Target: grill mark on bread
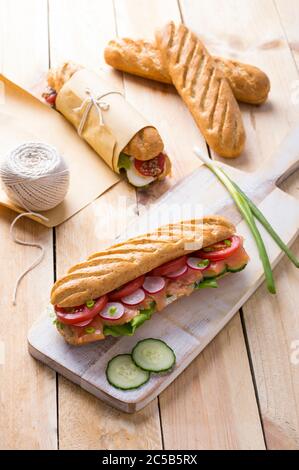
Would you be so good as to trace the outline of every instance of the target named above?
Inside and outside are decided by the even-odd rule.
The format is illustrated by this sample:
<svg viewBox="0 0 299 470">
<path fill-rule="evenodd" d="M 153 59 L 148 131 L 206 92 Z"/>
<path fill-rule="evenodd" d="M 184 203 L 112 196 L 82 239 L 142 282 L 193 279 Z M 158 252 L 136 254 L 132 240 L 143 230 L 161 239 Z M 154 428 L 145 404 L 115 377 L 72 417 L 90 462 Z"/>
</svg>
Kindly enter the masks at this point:
<svg viewBox="0 0 299 470">
<path fill-rule="evenodd" d="M 182 84 L 182 89 L 185 89 L 186 85 L 186 78 L 188 70 L 189 67 L 191 62 L 193 59 L 195 52 L 196 46 L 196 42 L 193 42 L 192 48 L 191 49 L 188 54 L 185 65 L 184 63 L 183 65 L 183 69 Z"/>
<path fill-rule="evenodd" d="M 212 108 L 211 112 L 209 116 L 209 122 L 208 127 L 209 129 L 213 129 L 213 124 L 215 111 L 217 106 L 220 93 L 220 89 L 222 84 L 222 80 L 221 79 L 217 79 L 217 90 L 216 94 Z"/>
<path fill-rule="evenodd" d="M 221 115 L 219 127 L 219 138 L 221 142 L 223 139 L 223 130 L 225 119 L 226 121 L 226 116 L 228 108 L 228 102 L 226 101 L 223 109 Z"/>
<path fill-rule="evenodd" d="M 213 77 L 215 73 L 215 68 L 211 68 L 208 72 L 208 79 L 206 83 L 202 92 L 199 105 L 200 109 L 204 111 L 204 106 L 206 97 L 208 93 Z"/>
<path fill-rule="evenodd" d="M 173 44 L 175 30 L 173 22 L 172 24 L 171 22 L 169 26 L 170 28 L 169 35 L 166 47 L 169 48 L 171 48 Z"/>
<path fill-rule="evenodd" d="M 191 89 L 192 84 L 196 76 L 196 73 L 199 62 L 202 52 L 198 44 L 198 43 L 195 42 L 195 49 L 192 57 L 190 60 L 189 68 L 188 66 L 187 69 L 186 80 L 188 77 L 188 81 L 187 85 L 188 89 Z"/>
<path fill-rule="evenodd" d="M 237 137 L 239 133 L 238 130 L 238 123 L 236 119 L 234 119 L 234 124 L 233 141 L 233 148 L 235 149 L 237 145 Z"/>
<path fill-rule="evenodd" d="M 197 86 L 199 81 L 201 77 L 201 72 L 203 69 L 205 65 L 206 61 L 206 57 L 204 53 L 203 53 L 200 58 L 198 64 L 196 72 L 193 79 L 191 83 L 191 94 L 192 98 L 195 98 L 196 94 Z"/>
<path fill-rule="evenodd" d="M 201 78 L 201 76 L 204 72 L 206 68 L 207 63 L 209 58 L 205 52 L 206 51 L 203 51 L 202 58 L 201 62 L 199 63 L 198 72 L 198 77 Z"/>
<path fill-rule="evenodd" d="M 180 61 L 181 55 L 182 50 L 184 46 L 188 33 L 184 28 L 183 33 L 181 38 L 180 38 L 178 47 L 176 55 L 174 58 L 174 65 L 178 65 Z M 179 30 L 177 35 L 179 36 L 180 32 Z"/>
</svg>

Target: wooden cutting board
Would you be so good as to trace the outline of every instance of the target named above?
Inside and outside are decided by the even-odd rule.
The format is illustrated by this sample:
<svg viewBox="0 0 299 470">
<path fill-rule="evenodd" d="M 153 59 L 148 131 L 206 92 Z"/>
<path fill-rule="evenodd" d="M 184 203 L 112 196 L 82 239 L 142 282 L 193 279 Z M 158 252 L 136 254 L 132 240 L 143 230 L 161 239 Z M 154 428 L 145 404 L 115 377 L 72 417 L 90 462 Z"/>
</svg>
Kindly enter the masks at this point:
<svg viewBox="0 0 299 470">
<path fill-rule="evenodd" d="M 189 297 L 176 301 L 143 325 L 133 337 L 108 338 L 104 341 L 80 347 L 67 345 L 53 326 L 49 312 L 43 315 L 32 327 L 28 335 L 29 350 L 32 355 L 94 395 L 120 410 L 131 413 L 141 409 L 153 399 L 173 381 L 220 331 L 263 281 L 263 272 L 256 247 L 246 224 L 241 218 L 225 189 L 206 167 L 200 167 L 161 199 L 127 229 L 125 237 L 157 225 L 161 218 L 173 213 L 173 207 L 177 208 L 175 217 L 190 215 L 189 211 L 196 215 L 216 213 L 227 216 L 236 223 L 238 233 L 245 237 L 245 246 L 252 259 L 244 271 L 226 276 L 220 280 L 218 289 L 207 289 L 195 292 Z M 299 167 L 299 126 L 285 140 L 275 155 L 257 172 L 248 174 L 224 165 L 225 170 L 258 205 L 272 225 L 289 246 L 299 233 L 299 205 L 297 200 L 281 191 L 276 185 Z M 167 342 L 175 351 L 177 359 L 176 365 L 171 373 L 153 375 L 146 385 L 135 391 L 121 391 L 110 386 L 105 377 L 105 369 L 108 362 L 115 355 L 129 352 L 138 341 L 147 337 L 160 338 Z M 272 266 L 276 265 L 282 255 L 279 249 L 265 231 L 261 228 Z M 267 292 L 265 287 L 265 295 L 272 295 Z"/>
</svg>

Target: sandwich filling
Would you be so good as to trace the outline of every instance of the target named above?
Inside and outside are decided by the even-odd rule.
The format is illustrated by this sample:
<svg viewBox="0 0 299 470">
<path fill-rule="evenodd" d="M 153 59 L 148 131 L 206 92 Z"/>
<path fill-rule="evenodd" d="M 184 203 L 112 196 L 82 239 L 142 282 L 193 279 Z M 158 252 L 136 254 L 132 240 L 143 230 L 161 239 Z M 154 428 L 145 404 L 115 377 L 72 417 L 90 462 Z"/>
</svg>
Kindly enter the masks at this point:
<svg viewBox="0 0 299 470">
<path fill-rule="evenodd" d="M 165 173 L 167 156 L 163 153 L 159 153 L 155 158 L 149 160 L 143 161 L 139 160 L 128 155 L 124 153 L 121 153 L 119 158 L 118 167 L 121 170 L 125 171 L 129 182 L 133 185 L 137 187 L 142 187 L 146 186 L 154 181 Z"/>
<path fill-rule="evenodd" d="M 58 305 L 55 306 L 56 319 L 55 324 L 65 337 L 76 339 L 77 343 L 89 342 L 104 338 L 109 335 L 114 336 L 133 335 L 136 329 L 151 318 L 152 314 L 162 310 L 168 305 L 180 297 L 188 296 L 195 290 L 208 287 L 218 287 L 218 278 L 229 272 L 235 273 L 244 269 L 249 260 L 248 256 L 243 246 L 243 239 L 235 235 L 227 239 L 166 263 L 109 293 L 102 296 L 97 299 L 91 299 L 83 305 L 67 308 L 63 308 Z"/>
</svg>

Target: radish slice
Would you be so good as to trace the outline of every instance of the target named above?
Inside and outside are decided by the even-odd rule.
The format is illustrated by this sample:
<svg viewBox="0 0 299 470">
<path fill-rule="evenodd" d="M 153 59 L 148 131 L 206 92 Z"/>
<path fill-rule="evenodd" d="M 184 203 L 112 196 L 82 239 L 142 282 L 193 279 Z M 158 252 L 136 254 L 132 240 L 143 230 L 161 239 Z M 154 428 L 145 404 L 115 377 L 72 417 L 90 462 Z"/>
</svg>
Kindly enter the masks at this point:
<svg viewBox="0 0 299 470">
<path fill-rule="evenodd" d="M 108 302 L 103 310 L 99 314 L 101 318 L 106 319 L 113 320 L 117 320 L 123 316 L 125 309 L 123 305 L 121 303 L 117 302 Z"/>
<path fill-rule="evenodd" d="M 159 292 L 165 288 L 166 283 L 164 278 L 159 276 L 147 276 L 143 284 L 143 288 L 146 292 L 150 294 L 154 294 Z"/>
<path fill-rule="evenodd" d="M 195 257 L 189 257 L 187 260 L 187 264 L 191 269 L 203 271 L 204 270 L 209 266 L 210 262 L 209 260 L 199 258 Z"/>
<path fill-rule="evenodd" d="M 145 294 L 143 290 L 139 288 L 134 292 L 131 294 L 121 298 L 121 301 L 125 304 L 131 306 L 137 305 L 138 304 L 144 301 L 145 297 Z"/>
<path fill-rule="evenodd" d="M 179 269 L 167 275 L 166 277 L 171 279 L 175 279 L 180 277 L 185 274 L 188 268 L 187 265 L 185 265 Z"/>
<path fill-rule="evenodd" d="M 77 323 L 71 326 L 82 327 L 87 326 L 89 324 L 93 321 L 93 317 L 92 319 L 88 320 L 78 323 Z"/>
</svg>

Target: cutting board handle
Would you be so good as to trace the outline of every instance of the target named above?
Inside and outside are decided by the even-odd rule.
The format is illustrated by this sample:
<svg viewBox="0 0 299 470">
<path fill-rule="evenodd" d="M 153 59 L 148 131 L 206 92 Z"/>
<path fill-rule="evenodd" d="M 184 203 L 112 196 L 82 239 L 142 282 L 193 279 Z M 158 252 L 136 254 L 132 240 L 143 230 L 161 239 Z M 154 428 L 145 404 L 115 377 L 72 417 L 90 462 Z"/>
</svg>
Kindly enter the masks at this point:
<svg viewBox="0 0 299 470">
<path fill-rule="evenodd" d="M 290 131 L 282 142 L 275 154 L 269 158 L 266 162 L 259 170 L 259 174 L 263 173 L 263 180 L 270 181 L 277 185 L 278 185 L 299 168 L 299 124 Z"/>
</svg>

